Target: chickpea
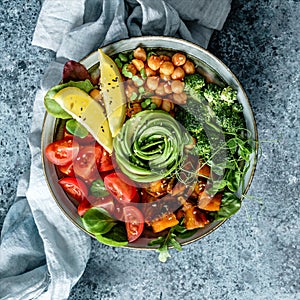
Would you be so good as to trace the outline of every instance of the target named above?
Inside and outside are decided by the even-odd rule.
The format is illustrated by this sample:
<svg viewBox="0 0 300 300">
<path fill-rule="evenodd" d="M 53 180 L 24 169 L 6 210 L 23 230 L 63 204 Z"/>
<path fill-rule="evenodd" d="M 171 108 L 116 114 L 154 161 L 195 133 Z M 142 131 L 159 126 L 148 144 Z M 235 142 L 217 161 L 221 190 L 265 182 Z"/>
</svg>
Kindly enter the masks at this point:
<svg viewBox="0 0 300 300">
<path fill-rule="evenodd" d="M 89 95 L 95 100 L 99 102 L 102 102 L 102 95 L 100 90 L 98 89 L 92 89 L 94 90 L 90 91 Z"/>
<path fill-rule="evenodd" d="M 164 90 L 166 94 L 171 94 L 172 93 L 172 89 L 171 84 L 172 83 L 168 82 L 164 84 Z"/>
<path fill-rule="evenodd" d="M 168 75 L 166 76 L 170 75 L 169 76 L 173 73 L 174 69 L 174 65 L 170 62 L 167 61 L 162 63 L 159 70 L 161 74 Z"/>
<path fill-rule="evenodd" d="M 160 78 L 165 81 L 167 81 L 171 80 L 171 76 L 160 73 Z"/>
<path fill-rule="evenodd" d="M 183 54 L 179 53 L 175 53 L 172 57 L 172 61 L 175 66 L 181 66 L 185 64 L 186 60 L 186 56 Z"/>
<path fill-rule="evenodd" d="M 171 89 L 173 93 L 178 94 L 182 93 L 184 89 L 184 82 L 177 80 L 173 80 L 171 83 Z"/>
<path fill-rule="evenodd" d="M 158 86 L 159 82 L 159 77 L 155 76 L 150 76 L 152 77 L 148 77 L 146 80 L 146 86 L 151 90 L 156 90 Z"/>
<path fill-rule="evenodd" d="M 152 96 L 151 99 L 152 103 L 156 105 L 157 109 L 158 108 L 160 107 L 162 103 L 162 99 L 160 97 L 156 96 Z"/>
<path fill-rule="evenodd" d="M 188 59 L 183 66 L 183 70 L 184 70 L 186 74 L 194 74 L 195 72 L 195 67 L 193 63 L 194 62 L 189 61 Z"/>
<path fill-rule="evenodd" d="M 161 65 L 161 60 L 158 56 L 152 55 L 151 55 L 148 60 L 148 64 L 149 68 L 150 68 L 155 71 L 159 69 Z"/>
<path fill-rule="evenodd" d="M 133 54 L 134 58 L 135 58 L 144 62 L 145 60 L 146 62 L 147 57 L 146 53 L 144 49 L 140 47 L 139 47 L 135 49 Z"/>
<path fill-rule="evenodd" d="M 128 63 L 127 70 L 127 71 L 132 73 L 132 75 L 136 75 L 137 71 L 136 67 L 131 63 L 129 65 Z"/>
<path fill-rule="evenodd" d="M 164 83 L 160 82 L 162 83 L 159 83 L 158 87 L 156 88 L 155 93 L 160 96 L 162 96 L 166 95 L 166 93 L 164 87 Z"/>
<path fill-rule="evenodd" d="M 185 104 L 187 100 L 187 96 L 186 93 L 182 92 L 184 93 L 176 94 L 174 92 L 173 97 L 173 99 L 174 103 L 179 104 Z"/>
<path fill-rule="evenodd" d="M 139 71 L 144 68 L 144 64 L 142 60 L 137 59 L 133 59 L 131 62 L 136 68 L 138 71 Z"/>
<path fill-rule="evenodd" d="M 130 99 L 133 93 L 134 93 L 138 94 L 138 90 L 137 87 L 132 84 L 128 85 L 125 88 L 125 92 L 126 96 Z"/>
<path fill-rule="evenodd" d="M 165 55 L 161 55 L 159 56 L 162 62 L 169 61 L 171 61 L 171 58 L 169 56 Z"/>
<path fill-rule="evenodd" d="M 162 102 L 162 103 L 161 107 L 164 111 L 169 112 L 174 109 L 174 103 L 167 99 L 164 99 Z"/>
<path fill-rule="evenodd" d="M 145 72 L 147 77 L 154 76 L 156 75 L 156 71 L 152 70 L 151 68 L 146 65 L 145 66 Z"/>
<path fill-rule="evenodd" d="M 173 70 L 175 71 L 171 74 L 171 78 L 174 80 L 182 80 L 184 78 L 185 74 L 184 69 L 183 71 L 182 67 L 177 67 Z"/>
</svg>

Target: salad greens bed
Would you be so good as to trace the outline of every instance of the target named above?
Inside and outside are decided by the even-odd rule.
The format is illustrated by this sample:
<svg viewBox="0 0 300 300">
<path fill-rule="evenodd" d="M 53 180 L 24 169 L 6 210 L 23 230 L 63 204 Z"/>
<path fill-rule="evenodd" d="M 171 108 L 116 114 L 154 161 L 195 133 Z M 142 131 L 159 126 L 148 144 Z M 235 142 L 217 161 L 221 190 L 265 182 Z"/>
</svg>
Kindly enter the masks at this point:
<svg viewBox="0 0 300 300">
<path fill-rule="evenodd" d="M 190 239 L 198 230 L 213 222 L 227 219 L 240 209 L 242 199 L 237 195 L 245 192 L 244 179 L 251 163 L 255 142 L 246 128 L 242 105 L 237 98 L 237 91 L 223 82 L 220 86 L 198 72 L 197 64 L 183 53 L 158 50 L 146 50 L 140 47 L 132 51 L 118 54 L 111 58 L 106 55 L 100 49 L 100 68 L 95 68 L 90 73 L 78 62 L 70 61 L 66 63 L 63 74 L 63 83 L 51 88 L 45 96 L 45 106 L 48 112 L 58 119 L 63 119 L 64 135 L 46 147 L 45 153 L 48 160 L 56 166 L 60 178 L 59 183 L 77 207 L 84 228 L 101 243 L 112 246 L 125 246 L 143 237 L 151 239 L 147 246 L 157 248 L 160 261 L 165 262 L 170 256 L 168 249 L 172 247 L 181 252 L 182 248 L 180 242 Z M 99 119 L 91 113 L 87 115 L 88 107 L 91 102 L 96 101 L 107 116 L 107 120 Z M 109 122 L 111 132 L 103 130 L 104 122 Z M 113 140 L 111 144 L 102 145 L 102 141 L 107 139 Z M 116 121 L 116 116 L 125 122 L 120 125 Z M 112 111 L 114 115 L 109 115 L 107 111 Z"/>
</svg>

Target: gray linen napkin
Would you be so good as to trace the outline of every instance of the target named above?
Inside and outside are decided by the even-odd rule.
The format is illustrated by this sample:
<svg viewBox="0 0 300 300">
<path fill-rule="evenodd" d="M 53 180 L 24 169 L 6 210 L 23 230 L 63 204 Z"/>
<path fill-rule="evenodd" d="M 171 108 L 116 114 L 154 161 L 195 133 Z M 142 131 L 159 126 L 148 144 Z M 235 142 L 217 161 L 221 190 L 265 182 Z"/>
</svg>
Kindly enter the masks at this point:
<svg viewBox="0 0 300 300">
<path fill-rule="evenodd" d="M 79 231 L 63 214 L 59 209 L 52 198 L 44 178 L 41 162 L 41 131 L 44 114 L 43 98 L 47 90 L 60 81 L 64 59 L 73 59 L 78 60 L 99 47 L 114 41 L 132 36 L 151 35 L 159 35 L 180 37 L 206 47 L 214 29 L 220 30 L 224 23 L 229 12 L 231 0 L 126 0 L 45 0 L 42 7 L 33 37 L 33 45 L 51 49 L 57 53 L 57 58 L 46 71 L 40 87 L 37 92 L 34 107 L 34 114 L 31 132 L 29 140 L 32 158 L 30 173 L 20 181 L 15 202 L 10 209 L 4 222 L 1 234 L 0 257 L 0 299 L 67 299 L 71 290 L 84 271 L 90 252 L 90 238 L 85 234 Z"/>
</svg>

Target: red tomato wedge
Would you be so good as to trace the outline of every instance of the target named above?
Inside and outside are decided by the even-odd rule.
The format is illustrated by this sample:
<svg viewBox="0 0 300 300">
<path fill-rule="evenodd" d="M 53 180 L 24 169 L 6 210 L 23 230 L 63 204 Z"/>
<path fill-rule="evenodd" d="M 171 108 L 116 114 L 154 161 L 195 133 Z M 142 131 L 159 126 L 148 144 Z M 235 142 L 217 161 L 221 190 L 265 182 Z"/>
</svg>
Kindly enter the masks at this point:
<svg viewBox="0 0 300 300">
<path fill-rule="evenodd" d="M 93 196 L 90 196 L 86 199 L 85 199 L 79 203 L 77 210 L 78 210 L 78 214 L 82 217 L 85 213 L 88 210 L 93 207 L 100 207 L 104 209 L 111 215 L 113 215 L 115 208 L 113 197 L 111 196 L 102 197 L 98 198 Z"/>
<path fill-rule="evenodd" d="M 144 228 L 144 217 L 140 210 L 134 206 L 125 206 L 123 209 L 125 224 L 127 233 L 128 241 L 132 242 L 138 239 L 142 233 Z"/>
<path fill-rule="evenodd" d="M 88 201 L 90 202 L 93 207 L 100 207 L 104 209 L 111 215 L 113 215 L 115 207 L 113 197 L 109 195 L 108 196 L 102 197 L 96 198 L 98 197 L 90 196 L 88 197 Z"/>
<path fill-rule="evenodd" d="M 98 168 L 99 172 L 105 172 L 110 171 L 114 169 L 111 157 L 108 152 L 104 149 L 103 148 L 102 154 Z"/>
<path fill-rule="evenodd" d="M 77 211 L 80 217 L 82 217 L 86 212 L 87 211 L 92 207 L 91 203 L 86 199 L 84 199 L 84 200 L 80 202 L 77 208 Z"/>
<path fill-rule="evenodd" d="M 97 166 L 101 159 L 102 153 L 102 147 L 98 145 L 90 145 L 88 146 L 84 146 L 80 147 L 80 150 L 74 162 L 74 173 L 83 179 L 91 182 L 92 181 L 99 177 L 99 173 L 97 167 Z"/>
<path fill-rule="evenodd" d="M 138 202 L 139 200 L 137 190 L 132 181 L 124 175 L 120 173 L 112 173 L 105 176 L 104 181 L 105 186 L 108 191 L 113 195 L 115 199 L 124 204 L 127 204 L 133 202 Z"/>
<path fill-rule="evenodd" d="M 82 138 L 75 136 L 69 132 L 66 128 L 65 126 L 64 128 L 63 135 L 64 139 L 68 140 L 71 139 L 75 140 L 77 142 L 81 145 L 86 145 L 96 143 L 96 141 L 93 136 L 89 133 L 88 134 L 86 137 Z"/>
<path fill-rule="evenodd" d="M 88 194 L 88 189 L 84 182 L 77 178 L 73 177 L 67 177 L 59 180 L 58 182 L 67 194 L 69 195 L 76 200 L 80 202 L 87 198 Z"/>
<path fill-rule="evenodd" d="M 74 169 L 73 166 L 73 162 L 70 163 L 66 165 L 60 166 L 58 166 L 59 171 L 66 175 L 70 177 L 75 177 Z"/>
<path fill-rule="evenodd" d="M 45 152 L 47 159 L 52 163 L 59 166 L 66 165 L 70 163 L 74 160 L 77 155 L 79 151 L 79 144 L 76 142 L 72 140 L 68 140 L 62 139 L 64 140 L 59 140 L 54 142 L 50 144 L 46 147 Z"/>
</svg>

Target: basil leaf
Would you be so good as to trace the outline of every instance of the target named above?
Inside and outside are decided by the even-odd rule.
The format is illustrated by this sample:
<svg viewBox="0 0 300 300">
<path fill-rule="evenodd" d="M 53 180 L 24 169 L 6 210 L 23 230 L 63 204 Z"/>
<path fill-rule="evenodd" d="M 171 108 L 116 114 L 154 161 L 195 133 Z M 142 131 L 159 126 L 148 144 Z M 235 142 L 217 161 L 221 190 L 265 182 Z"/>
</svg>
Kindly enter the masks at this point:
<svg viewBox="0 0 300 300">
<path fill-rule="evenodd" d="M 93 234 L 104 234 L 110 231 L 117 223 L 107 212 L 107 211 L 102 208 L 98 207 L 95 207 L 91 208 L 86 212 L 82 218 L 83 225 L 86 230 Z"/>
<path fill-rule="evenodd" d="M 108 196 L 109 194 L 109 193 L 106 189 L 104 185 L 104 184 L 103 180 L 99 179 L 98 179 L 94 181 L 93 181 L 90 188 L 90 191 L 92 195 L 98 198 Z"/>
<path fill-rule="evenodd" d="M 78 122 L 74 119 L 71 119 L 66 122 L 66 128 L 68 131 L 69 132 L 75 136 L 80 137 L 78 138 L 83 138 L 87 136 L 88 134 L 88 130 Z"/>
<path fill-rule="evenodd" d="M 116 246 L 116 247 L 120 246 L 124 246 L 128 244 L 126 230 L 123 225 L 118 225 L 114 227 L 107 233 L 105 234 L 97 234 L 95 235 L 97 240 L 102 243 L 106 245 L 112 246 Z"/>
<path fill-rule="evenodd" d="M 231 190 L 229 191 L 236 192 L 240 186 L 241 178 L 239 170 L 229 170 L 226 175 L 227 185 L 227 187 Z"/>
<path fill-rule="evenodd" d="M 69 119 L 72 118 L 68 113 L 64 111 L 58 103 L 54 100 L 53 99 L 54 95 L 62 89 L 68 87 L 77 87 L 86 92 L 87 93 L 89 93 L 94 87 L 90 80 L 86 79 L 85 81 L 71 81 L 67 83 L 57 85 L 51 88 L 46 94 L 44 98 L 44 104 L 46 108 L 47 111 L 52 115 L 57 118 L 65 119 Z"/>
<path fill-rule="evenodd" d="M 240 209 L 241 205 L 241 201 L 234 193 L 226 192 L 223 196 L 221 205 L 220 210 L 216 212 L 211 214 L 214 218 L 216 220 L 223 220 L 228 218 L 234 214 Z"/>
</svg>

